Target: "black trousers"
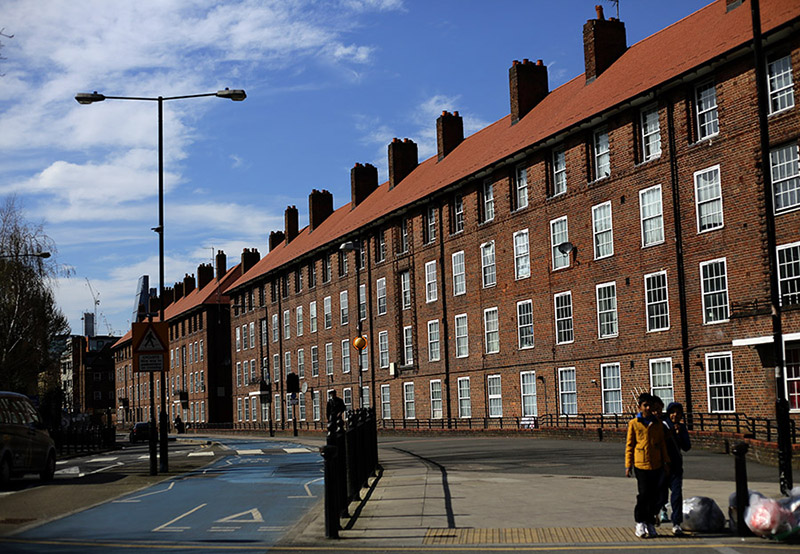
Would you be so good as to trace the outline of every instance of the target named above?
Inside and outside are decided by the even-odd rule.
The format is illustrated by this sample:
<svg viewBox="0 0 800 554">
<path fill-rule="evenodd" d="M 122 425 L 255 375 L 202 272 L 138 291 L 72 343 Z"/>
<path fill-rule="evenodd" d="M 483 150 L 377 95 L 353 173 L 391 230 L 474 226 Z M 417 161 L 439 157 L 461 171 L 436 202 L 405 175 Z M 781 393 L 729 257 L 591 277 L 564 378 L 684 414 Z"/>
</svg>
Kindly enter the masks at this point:
<svg viewBox="0 0 800 554">
<path fill-rule="evenodd" d="M 649 470 L 643 470 L 638 468 L 634 468 L 634 473 L 637 480 L 638 491 L 634 513 L 634 518 L 637 523 L 642 523 L 653 524 L 660 509 L 661 491 L 661 486 L 663 475 L 663 469 Z"/>
</svg>

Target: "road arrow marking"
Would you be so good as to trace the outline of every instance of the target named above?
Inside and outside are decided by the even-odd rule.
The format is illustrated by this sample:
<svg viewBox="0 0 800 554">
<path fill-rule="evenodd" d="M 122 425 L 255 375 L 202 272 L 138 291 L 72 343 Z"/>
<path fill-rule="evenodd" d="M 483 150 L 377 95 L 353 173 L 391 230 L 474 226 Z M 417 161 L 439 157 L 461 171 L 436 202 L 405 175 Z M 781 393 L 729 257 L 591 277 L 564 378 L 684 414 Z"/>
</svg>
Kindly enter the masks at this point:
<svg viewBox="0 0 800 554">
<path fill-rule="evenodd" d="M 144 497 L 161 493 L 166 492 L 172 489 L 175 483 L 171 482 L 167 488 L 142 494 L 140 495 L 125 499 L 112 501 L 115 503 L 136 503 L 140 502 L 139 498 L 140 499 Z"/>
<path fill-rule="evenodd" d="M 265 523 L 261 513 L 257 508 L 253 508 L 253 509 L 239 513 L 231 515 L 218 520 L 214 523 L 229 523 L 233 522 L 248 523 Z M 240 516 L 245 516 L 249 514 L 251 517 L 251 519 L 240 519 L 239 520 Z"/>
<path fill-rule="evenodd" d="M 189 511 L 152 530 L 154 532 L 181 532 L 185 530 L 192 528 L 190 527 L 168 527 L 172 524 L 185 517 L 202 508 L 208 504 L 204 503 Z"/>
</svg>

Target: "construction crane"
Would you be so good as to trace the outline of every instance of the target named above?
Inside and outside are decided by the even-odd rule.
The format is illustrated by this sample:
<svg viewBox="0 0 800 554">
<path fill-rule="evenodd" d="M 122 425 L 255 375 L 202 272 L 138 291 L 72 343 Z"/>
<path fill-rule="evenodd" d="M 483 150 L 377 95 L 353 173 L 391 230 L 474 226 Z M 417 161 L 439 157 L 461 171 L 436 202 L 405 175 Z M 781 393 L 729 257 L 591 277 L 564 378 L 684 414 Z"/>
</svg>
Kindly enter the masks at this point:
<svg viewBox="0 0 800 554">
<path fill-rule="evenodd" d="M 85 279 L 91 295 L 93 299 L 94 311 L 94 315 L 95 323 L 97 320 L 97 308 L 100 304 L 99 293 L 95 293 L 95 292 L 87 276 Z"/>
</svg>

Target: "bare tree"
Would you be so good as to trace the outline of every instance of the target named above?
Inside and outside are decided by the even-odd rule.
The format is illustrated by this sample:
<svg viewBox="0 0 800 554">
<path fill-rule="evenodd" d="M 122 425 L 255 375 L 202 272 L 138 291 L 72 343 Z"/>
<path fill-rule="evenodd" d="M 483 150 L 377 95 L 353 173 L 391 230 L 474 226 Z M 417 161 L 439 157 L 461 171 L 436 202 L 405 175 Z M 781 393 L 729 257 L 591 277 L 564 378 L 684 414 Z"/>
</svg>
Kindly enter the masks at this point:
<svg viewBox="0 0 800 554">
<path fill-rule="evenodd" d="M 39 382 L 55 384 L 52 373 L 56 369 L 59 350 L 54 348 L 56 338 L 69 332 L 67 320 L 55 304 L 52 288 L 58 272 L 58 266 L 51 257 L 44 257 L 42 253 L 54 254 L 56 245 L 44 232 L 43 227 L 25 221 L 15 198 L 11 196 L 0 209 L 0 390 L 9 390 L 31 394 L 37 392 Z"/>
</svg>

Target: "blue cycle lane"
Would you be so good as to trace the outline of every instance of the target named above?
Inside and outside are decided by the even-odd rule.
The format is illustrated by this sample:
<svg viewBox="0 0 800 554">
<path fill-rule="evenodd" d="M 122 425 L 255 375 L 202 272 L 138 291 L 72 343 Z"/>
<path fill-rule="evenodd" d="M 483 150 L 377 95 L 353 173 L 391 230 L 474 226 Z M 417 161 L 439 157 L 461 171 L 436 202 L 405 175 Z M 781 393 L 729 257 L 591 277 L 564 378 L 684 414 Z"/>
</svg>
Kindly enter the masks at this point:
<svg viewBox="0 0 800 554">
<path fill-rule="evenodd" d="M 85 552 L 89 551 L 116 552 L 145 549 L 149 552 L 172 551 L 186 547 L 198 551 L 228 548 L 234 544 L 247 550 L 272 546 L 319 500 L 323 487 L 322 476 L 323 466 L 319 453 L 312 448 L 286 442 L 272 442 L 242 439 L 217 440 L 229 450 L 208 466 L 31 530 L 16 536 L 19 542 L 3 543 L 3 552 Z"/>
</svg>

